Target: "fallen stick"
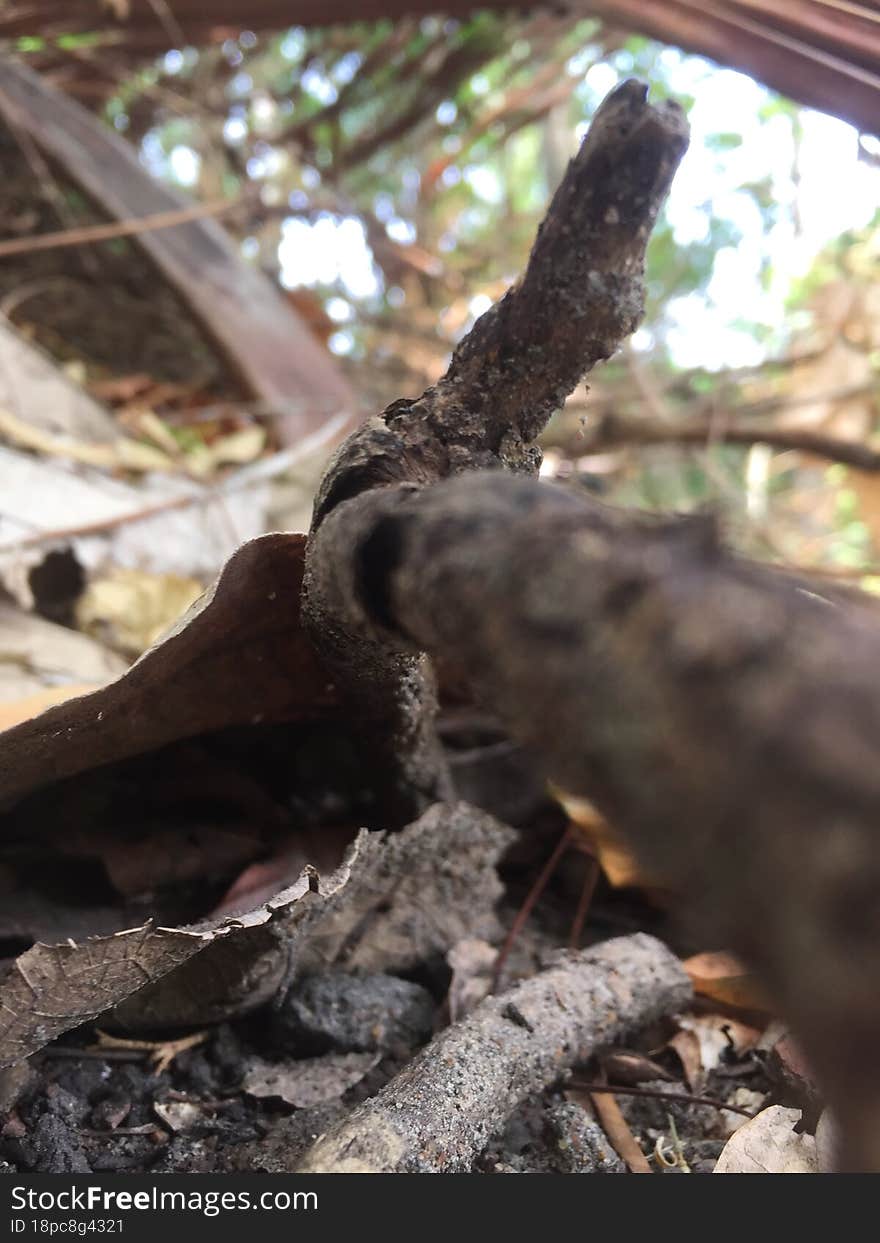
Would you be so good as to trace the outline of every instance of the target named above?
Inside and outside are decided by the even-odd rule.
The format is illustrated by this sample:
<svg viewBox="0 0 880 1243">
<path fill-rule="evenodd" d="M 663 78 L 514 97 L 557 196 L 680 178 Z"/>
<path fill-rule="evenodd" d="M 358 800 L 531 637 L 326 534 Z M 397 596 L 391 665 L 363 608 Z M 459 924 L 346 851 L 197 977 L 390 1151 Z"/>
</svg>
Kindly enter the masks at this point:
<svg viewBox="0 0 880 1243">
<path fill-rule="evenodd" d="M 565 954 L 556 965 L 502 994 L 485 999 L 467 1018 L 443 1031 L 392 1081 L 313 1145 L 299 1167 L 299 1173 L 447 1173 L 468 1171 L 487 1142 L 523 1100 L 558 1080 L 566 1070 L 585 1061 L 626 1034 L 688 1005 L 692 987 L 677 958 L 663 944 L 643 933 L 610 941 L 590 950 Z"/>
</svg>

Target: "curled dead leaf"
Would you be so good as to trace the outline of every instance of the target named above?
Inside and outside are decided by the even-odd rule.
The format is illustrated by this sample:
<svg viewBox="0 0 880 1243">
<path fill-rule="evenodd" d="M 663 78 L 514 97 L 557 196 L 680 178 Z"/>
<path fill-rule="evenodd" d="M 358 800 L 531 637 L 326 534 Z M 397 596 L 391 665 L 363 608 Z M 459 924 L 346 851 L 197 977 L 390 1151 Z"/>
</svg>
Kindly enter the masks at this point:
<svg viewBox="0 0 880 1243">
<path fill-rule="evenodd" d="M 298 622 L 305 537 L 275 533 L 248 542 L 228 561 L 215 585 L 198 600 L 172 631 L 119 678 L 96 691 L 61 704 L 0 734 L 0 805 L 8 805 L 42 784 L 152 750 L 169 742 L 237 724 L 297 720 L 320 716 L 333 702 L 333 693 Z"/>
<path fill-rule="evenodd" d="M 780 1106 L 771 1106 L 737 1129 L 725 1145 L 714 1170 L 715 1174 L 732 1173 L 819 1173 L 819 1168 L 815 1138 L 811 1135 L 796 1132 L 794 1128 L 801 1120 L 800 1112 Z"/>
<path fill-rule="evenodd" d="M 281 919 L 295 923 L 298 904 L 329 897 L 346 883 L 357 851 L 356 845 L 347 860 L 316 892 L 314 873 L 308 869 L 293 885 L 247 915 L 219 920 L 201 927 L 175 928 L 154 927 L 151 923 L 105 937 L 56 945 L 37 944 L 16 959 L 0 983 L 0 1067 L 23 1059 L 64 1032 L 100 1015 L 212 948 L 216 958 L 218 946 L 228 947 Z M 254 989 L 249 998 L 251 1006 L 263 1003 L 281 980 L 277 976 L 271 983 L 271 991 Z M 201 986 L 210 990 L 210 980 L 203 980 Z"/>
<path fill-rule="evenodd" d="M 210 1024 L 255 1009 L 273 997 L 289 974 L 292 959 L 303 974 L 331 964 L 377 971 L 401 971 L 445 952 L 463 938 L 498 934 L 494 905 L 502 891 L 495 865 L 512 840 L 512 831 L 467 804 L 437 805 L 393 836 L 361 830 L 340 866 L 324 880 L 308 865 L 294 883 L 253 909 L 180 928 L 145 926 L 83 941 L 52 945 L 37 944 L 20 956 L 0 981 L 0 1067 L 18 1061 L 73 1027 L 102 1015 L 102 1023 L 131 1031 Z"/>
</svg>

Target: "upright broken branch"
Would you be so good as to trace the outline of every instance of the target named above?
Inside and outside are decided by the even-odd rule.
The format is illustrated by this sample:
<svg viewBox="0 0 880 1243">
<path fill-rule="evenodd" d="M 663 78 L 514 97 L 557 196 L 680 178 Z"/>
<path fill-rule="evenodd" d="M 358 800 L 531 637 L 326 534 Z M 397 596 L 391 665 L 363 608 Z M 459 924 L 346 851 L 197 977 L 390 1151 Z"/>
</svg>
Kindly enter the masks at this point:
<svg viewBox="0 0 880 1243">
<path fill-rule="evenodd" d="M 401 822 L 417 812 L 423 802 L 449 793 L 448 777 L 433 729 L 433 692 L 430 672 L 421 658 L 366 636 L 362 620 L 341 603 L 334 578 L 340 565 L 335 549 L 326 548 L 320 530 L 331 511 L 363 493 L 389 485 L 422 486 L 465 470 L 503 466 L 516 471 L 535 472 L 541 459 L 534 439 L 557 407 L 595 363 L 610 356 L 642 315 L 644 254 L 650 231 L 687 143 L 687 126 L 676 104 L 650 105 L 644 85 L 628 80 L 607 97 L 553 199 L 521 281 L 481 318 L 456 349 L 446 375 L 418 399 L 398 401 L 349 437 L 327 471 L 316 500 L 304 598 L 304 616 L 320 653 L 351 701 L 386 782 L 383 816 Z"/>
</svg>

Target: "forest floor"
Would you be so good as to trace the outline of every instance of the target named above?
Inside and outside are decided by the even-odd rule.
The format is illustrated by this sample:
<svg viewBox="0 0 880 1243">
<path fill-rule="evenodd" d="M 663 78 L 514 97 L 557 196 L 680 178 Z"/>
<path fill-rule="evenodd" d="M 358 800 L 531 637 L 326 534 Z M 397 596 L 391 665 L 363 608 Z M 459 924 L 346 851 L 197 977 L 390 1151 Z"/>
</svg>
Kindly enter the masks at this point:
<svg viewBox="0 0 880 1243">
<path fill-rule="evenodd" d="M 461 804 L 455 826 L 458 854 L 466 861 L 443 896 L 426 883 L 401 894 L 396 909 L 361 926 L 357 945 L 320 970 L 313 963 L 264 1005 L 221 1022 L 180 1024 L 160 1033 L 119 1027 L 110 1016 L 85 1024 L 0 1074 L 0 1159 L 6 1172 L 284 1172 L 298 1169 L 314 1143 L 399 1076 L 426 1045 L 428 1064 L 447 1055 L 435 1041 L 469 1021 L 489 989 L 499 947 L 567 821 L 517 753 L 497 742 L 457 753 L 460 786 L 519 823 L 516 832 Z M 661 1172 L 711 1172 L 731 1135 L 753 1115 L 779 1105 L 805 1106 L 804 1083 L 798 1088 L 780 1055 L 781 1031 L 766 1014 L 748 1013 L 704 996 L 678 1012 L 662 1013 L 583 1063 L 552 1071 L 497 1124 L 474 1116 L 489 1129 L 467 1162 L 474 1173 L 621 1172 L 642 1166 Z M 574 849 L 562 857 L 558 870 L 509 949 L 500 985 L 503 994 L 563 961 L 588 860 L 584 853 Z M 594 894 L 580 943 L 588 946 L 646 931 L 691 950 L 665 912 L 635 889 L 614 890 L 602 879 Z M 118 812 L 124 780 L 110 768 L 103 778 Z M 401 953 L 401 929 L 415 938 L 417 958 Z M 174 772 L 173 748 L 150 769 L 157 788 L 163 761 Z M 501 865 L 486 862 L 486 823 Z M 192 809 L 183 806 L 175 831 L 184 836 Z M 312 810 L 328 805 L 315 780 Z M 52 816 L 52 804 L 34 804 L 34 815 Z M 777 1110 L 789 1134 L 795 1113 Z M 278 797 L 278 767 L 266 784 Z M 449 847 L 436 830 L 433 838 L 440 853 Z M 95 814 L 94 774 L 91 797 L 82 804 Z M 612 1091 L 600 1097 L 592 1090 L 606 1083 Z M 357 814 L 335 805 L 336 818 Z"/>
</svg>

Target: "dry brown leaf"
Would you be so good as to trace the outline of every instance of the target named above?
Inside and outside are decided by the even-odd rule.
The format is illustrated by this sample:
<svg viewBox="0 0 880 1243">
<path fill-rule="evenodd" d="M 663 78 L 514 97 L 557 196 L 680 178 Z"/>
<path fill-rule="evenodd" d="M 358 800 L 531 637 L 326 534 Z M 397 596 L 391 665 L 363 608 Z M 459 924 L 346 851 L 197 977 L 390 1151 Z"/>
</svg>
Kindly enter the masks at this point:
<svg viewBox="0 0 880 1243">
<path fill-rule="evenodd" d="M 243 545 L 228 562 L 216 583 L 160 643 L 143 655 L 121 678 L 90 694 L 66 702 L 4 732 L 0 738 L 0 804 L 9 804 L 45 783 L 160 747 L 171 741 L 234 725 L 319 717 L 332 705 L 334 693 L 298 623 L 304 542 L 302 535 L 266 535 Z"/>
<path fill-rule="evenodd" d="M 180 928 L 142 927 L 79 943 L 34 946 L 17 960 L 0 983 L 0 1066 L 19 1060 L 67 1030 L 102 1014 L 102 1024 L 128 1030 L 205 1026 L 251 1010 L 271 998 L 288 975 L 292 955 L 303 974 L 332 962 L 367 970 L 404 971 L 425 960 L 446 953 L 451 945 L 466 936 L 491 936 L 499 932 L 494 906 L 502 890 L 495 866 L 512 841 L 512 831 L 466 804 L 438 805 L 396 834 L 360 832 L 341 865 L 323 882 L 310 865 L 293 884 L 254 909 Z"/>
<path fill-rule="evenodd" d="M 686 1015 L 679 1018 L 678 1022 L 681 1032 L 694 1037 L 698 1044 L 699 1062 L 694 1056 L 692 1043 L 674 1044 L 675 1036 L 670 1043 L 679 1055 L 689 1078 L 693 1077 L 696 1083 L 699 1073 L 701 1079 L 721 1064 L 727 1056 L 741 1057 L 751 1049 L 756 1047 L 761 1038 L 761 1033 L 755 1028 L 723 1015 L 710 1014 L 706 1015 Z"/>
<path fill-rule="evenodd" d="M 695 1031 L 681 1029 L 668 1042 L 668 1046 L 673 1049 L 680 1061 L 688 1088 L 693 1093 L 699 1094 L 705 1086 L 707 1075 L 703 1061 L 703 1053 L 700 1039 Z"/>
<path fill-rule="evenodd" d="M 685 960 L 683 965 L 693 984 L 696 993 L 721 1004 L 749 1011 L 770 1012 L 771 1008 L 765 994 L 752 974 L 735 955 L 722 951 L 699 953 Z"/>
<path fill-rule="evenodd" d="M 379 1062 L 381 1055 L 377 1053 L 345 1053 L 285 1062 L 266 1062 L 255 1057 L 244 1077 L 243 1088 L 246 1093 L 257 1098 L 277 1098 L 296 1108 L 309 1108 L 337 1099 L 363 1079 Z"/>
<path fill-rule="evenodd" d="M 282 852 L 245 867 L 222 896 L 210 914 L 215 918 L 248 909 L 265 901 L 296 878 L 308 862 L 323 873 L 333 871 L 353 838 L 353 830 L 347 826 L 331 826 L 323 825 L 313 829 L 301 828 L 291 834 L 289 847 Z"/>
<path fill-rule="evenodd" d="M 263 1004 L 276 990 L 285 971 L 286 955 L 276 955 L 271 967 L 261 961 L 274 941 L 273 924 L 283 920 L 290 929 L 311 903 L 324 901 L 346 885 L 358 855 L 360 838 L 341 867 L 322 885 L 311 867 L 294 884 L 248 914 L 183 928 L 160 928 L 152 924 L 79 943 L 72 940 L 58 945 L 37 944 L 16 959 L 0 983 L 0 1066 L 13 1064 L 45 1045 L 57 1036 L 118 1006 L 127 998 L 185 965 L 198 954 L 207 960 L 198 975 L 198 1007 L 207 1022 L 226 1016 L 230 1004 L 239 1012 Z M 196 984 L 180 974 L 176 988 L 195 993 Z M 151 1009 L 158 1027 L 164 1024 L 161 1003 Z M 238 983 L 245 992 L 230 1003 L 234 983 Z"/>
<path fill-rule="evenodd" d="M 796 1133 L 794 1128 L 801 1119 L 800 1111 L 785 1108 L 781 1106 L 771 1106 L 737 1129 L 725 1146 L 714 1169 L 715 1174 L 729 1173 L 819 1173 L 815 1137 Z"/>
</svg>

